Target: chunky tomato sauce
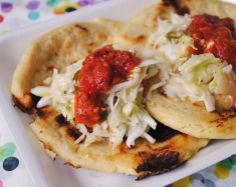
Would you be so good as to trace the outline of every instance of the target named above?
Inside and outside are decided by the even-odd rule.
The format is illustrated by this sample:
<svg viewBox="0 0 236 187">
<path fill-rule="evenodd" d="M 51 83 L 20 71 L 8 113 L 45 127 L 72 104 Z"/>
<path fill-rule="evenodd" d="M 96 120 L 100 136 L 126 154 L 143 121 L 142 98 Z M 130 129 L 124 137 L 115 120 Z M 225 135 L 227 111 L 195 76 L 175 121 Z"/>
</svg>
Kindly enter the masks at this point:
<svg viewBox="0 0 236 187">
<path fill-rule="evenodd" d="M 140 64 L 141 60 L 130 52 L 118 50 L 114 50 L 110 44 L 94 52 L 87 57 L 83 63 L 83 68 L 79 74 L 77 79 L 79 86 L 75 94 L 75 119 L 77 123 L 82 123 L 90 127 L 102 121 L 102 117 L 106 109 L 104 102 L 106 92 L 110 90 L 112 86 L 113 86 L 126 80 L 128 76 L 135 67 Z"/>
<path fill-rule="evenodd" d="M 192 50 L 190 51 L 194 54 L 211 53 L 216 57 L 226 61 L 231 64 L 236 66 L 236 47 L 235 32 L 234 27 L 233 20 L 229 18 L 220 19 L 219 17 L 205 14 L 201 15 L 197 15 L 192 17 L 192 22 L 190 25 L 188 30 L 191 36 L 193 37 L 195 46 L 198 50 Z"/>
</svg>

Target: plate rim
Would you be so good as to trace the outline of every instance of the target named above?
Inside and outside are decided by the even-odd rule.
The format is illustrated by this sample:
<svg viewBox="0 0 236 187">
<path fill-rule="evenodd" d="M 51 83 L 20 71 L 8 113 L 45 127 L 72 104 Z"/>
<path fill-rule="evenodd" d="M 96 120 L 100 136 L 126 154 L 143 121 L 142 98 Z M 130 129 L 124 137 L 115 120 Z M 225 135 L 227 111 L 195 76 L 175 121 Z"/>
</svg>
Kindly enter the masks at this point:
<svg viewBox="0 0 236 187">
<path fill-rule="evenodd" d="M 25 166 L 28 173 L 31 177 L 33 182 L 37 187 L 41 186 L 46 187 L 51 187 L 51 186 L 48 182 L 42 171 L 42 169 L 39 169 L 41 172 L 40 176 L 34 177 L 29 166 L 26 165 L 28 165 L 26 159 L 21 155 L 26 155 L 21 153 L 26 149 L 22 147 L 19 142 L 16 141 L 16 137 L 12 131 L 13 131 L 6 118 L 7 115 L 6 112 L 9 108 L 10 107 L 12 107 L 12 102 L 7 102 L 7 100 L 3 101 L 5 100 L 2 98 L 6 98 L 9 97 L 5 95 L 2 86 L 2 82 L 0 79 L 0 112 L 2 116 L 5 121 L 7 126 L 10 130 L 11 135 L 12 134 L 18 149 L 20 156 L 23 161 Z M 192 167 L 191 171 L 184 175 L 182 173 L 180 178 L 177 174 L 176 178 L 172 178 L 169 183 L 171 183 L 179 179 L 187 176 L 193 173 L 203 169 L 215 163 L 228 157 L 233 154 L 236 154 L 236 140 L 232 140 L 232 141 L 228 146 L 228 150 L 230 151 L 226 154 L 221 154 L 221 155 L 217 157 L 213 157 L 207 164 L 202 164 L 197 168 L 201 168 L 196 170 L 196 167 Z M 30 31 L 35 29 L 36 24 L 31 24 L 27 26 L 22 28 L 21 28 L 16 31 L 11 31 L 2 35 L 0 38 L 0 46 L 11 39 L 12 38 L 30 32 Z M 126 2 L 126 0 L 114 0 L 102 3 L 89 7 L 80 10 L 80 14 L 82 11 L 85 12 L 95 11 L 98 9 L 106 9 L 117 4 L 121 4 Z M 66 20 L 71 18 L 69 17 L 75 17 L 79 16 L 78 12 L 73 12 L 62 17 L 60 16 L 56 17 L 37 23 L 37 27 L 42 26 L 49 25 L 50 23 L 54 23 L 58 20 Z M 133 185 L 136 187 L 141 187 L 144 183 L 145 185 L 145 181 L 141 181 Z M 30 145 L 27 145 L 27 148 L 31 148 L 30 150 L 30 154 L 35 155 L 34 151 Z M 63 24 L 56 26 L 57 27 L 64 25 L 64 21 Z M 40 177 L 40 181 L 44 181 L 42 183 L 38 182 Z M 40 164 L 40 160 L 37 160 L 38 164 Z M 37 164 L 35 164 L 35 167 L 38 168 Z M 17 116 L 16 114 L 17 118 L 19 118 L 18 114 Z M 26 129 L 22 129 L 23 132 Z M 189 160 L 188 162 L 192 163 Z M 25 152 L 29 152 L 29 149 L 28 151 Z M 135 0 L 132 1 L 135 2 Z M 22 133 L 25 134 L 27 133 Z M 35 159 L 36 161 L 36 156 Z M 164 175 L 166 174 L 161 174 Z"/>
</svg>

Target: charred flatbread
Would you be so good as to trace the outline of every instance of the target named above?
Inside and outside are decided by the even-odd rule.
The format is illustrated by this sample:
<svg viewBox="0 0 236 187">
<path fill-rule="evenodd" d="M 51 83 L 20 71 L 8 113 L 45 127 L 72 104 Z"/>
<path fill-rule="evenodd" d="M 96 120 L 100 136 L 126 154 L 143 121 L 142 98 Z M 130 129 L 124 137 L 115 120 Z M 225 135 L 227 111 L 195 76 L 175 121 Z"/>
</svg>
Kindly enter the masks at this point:
<svg viewBox="0 0 236 187">
<path fill-rule="evenodd" d="M 57 117 L 61 114 L 50 108 L 46 108 L 41 111 L 38 111 L 39 115 L 37 115 L 36 119 L 30 126 L 33 131 L 39 140 L 44 144 L 44 148 L 57 154 L 56 155 L 61 157 L 69 164 L 76 168 L 86 168 L 104 172 L 114 172 L 123 173 L 129 175 L 137 175 L 139 179 L 169 171 L 184 163 L 197 153 L 199 149 L 200 149 L 208 144 L 208 139 L 199 139 L 180 133 L 160 124 L 154 132 L 158 138 L 156 144 L 151 144 L 145 140 L 141 139 L 138 140 L 133 148 L 128 148 L 124 142 L 115 148 L 106 141 L 102 141 L 91 144 L 88 146 L 81 144 L 74 144 L 75 140 L 81 135 L 77 129 L 71 125 L 66 125 L 65 122 L 58 123 Z"/>
<path fill-rule="evenodd" d="M 159 88 L 158 91 L 153 91 L 150 97 L 147 101 L 147 107 L 150 113 L 159 121 L 172 128 L 195 137 L 201 138 L 220 139 L 227 139 L 236 138 L 235 111 L 233 105 L 225 110 L 226 109 L 221 109 L 207 112 L 206 107 L 203 102 L 201 102 L 187 98 L 180 98 L 175 95 L 180 95 Z M 155 50 L 164 44 L 160 44 L 161 37 L 156 42 L 154 46 L 150 42 L 150 36 L 157 32 L 159 24 L 159 20 L 169 20 L 173 13 L 180 16 L 184 19 L 184 16 L 188 15 L 192 16 L 197 15 L 210 15 L 211 17 L 216 19 L 220 18 L 222 19 L 227 18 L 235 19 L 235 5 L 217 0 L 206 1 L 202 0 L 199 1 L 195 0 L 176 0 L 174 1 L 164 0 L 160 3 L 150 7 L 132 19 L 130 23 L 125 26 L 117 39 L 120 40 L 123 45 L 131 47 L 134 46 L 135 49 L 142 52 L 143 48 L 150 49 L 147 55 L 150 55 L 151 50 Z M 184 95 L 186 91 L 184 87 L 185 83 L 181 82 L 180 85 L 181 89 L 183 90 L 181 94 Z M 222 88 L 231 84 L 230 81 L 223 83 L 220 87 Z M 235 78 L 233 78 L 233 83 L 230 87 L 234 90 L 235 84 Z M 220 105 L 216 99 L 215 102 L 215 106 Z M 235 91 L 231 92 L 231 96 L 234 97 Z M 170 50 L 167 48 L 162 48 L 166 51 Z M 171 51 L 170 53 L 174 53 L 176 51 Z M 232 29 L 232 33 L 234 33 L 234 29 Z M 232 71 L 235 70 L 234 66 Z M 174 67 L 178 70 L 178 67 Z M 181 71 L 184 71 L 182 67 Z"/>
</svg>

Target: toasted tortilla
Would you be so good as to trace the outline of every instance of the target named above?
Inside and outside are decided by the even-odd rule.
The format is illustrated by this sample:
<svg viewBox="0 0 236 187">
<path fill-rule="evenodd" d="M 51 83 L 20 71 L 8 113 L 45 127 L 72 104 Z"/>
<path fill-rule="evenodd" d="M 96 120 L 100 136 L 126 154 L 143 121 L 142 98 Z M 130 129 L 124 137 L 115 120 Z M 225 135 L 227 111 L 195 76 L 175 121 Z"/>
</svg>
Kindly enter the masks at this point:
<svg viewBox="0 0 236 187">
<path fill-rule="evenodd" d="M 147 101 L 147 108 L 151 115 L 159 121 L 172 128 L 195 137 L 201 138 L 218 139 L 229 139 L 236 138 L 236 118 L 234 112 L 216 113 L 218 112 L 206 112 L 205 106 L 200 103 L 194 103 L 194 104 L 189 101 L 183 101 L 177 98 L 171 98 L 161 94 L 157 92 L 153 92 Z"/>
<path fill-rule="evenodd" d="M 35 113 L 35 121 L 30 126 L 33 131 L 39 140 L 44 144 L 44 148 L 55 153 L 66 161 L 66 163 L 77 168 L 81 167 L 104 172 L 113 172 L 124 173 L 128 175 L 137 175 L 139 179 L 152 175 L 163 173 L 175 168 L 186 161 L 198 152 L 198 150 L 208 144 L 208 139 L 199 139 L 180 133 L 160 124 L 157 128 L 157 141 L 155 144 L 151 144 L 143 139 L 137 139 L 134 147 L 128 148 L 125 143 L 123 143 L 117 147 L 113 147 L 113 145 L 105 140 L 93 143 L 87 146 L 83 144 L 75 144 L 75 140 L 81 135 L 77 129 L 63 120 L 60 120 L 61 115 L 53 109 L 49 107 L 39 110 Z"/>
<path fill-rule="evenodd" d="M 202 103 L 192 103 L 188 100 L 184 101 L 176 98 L 170 98 L 161 94 L 158 92 L 153 92 L 147 102 L 147 107 L 149 111 L 157 120 L 170 127 L 179 131 L 198 138 L 221 139 L 227 139 L 236 138 L 236 113 L 232 111 L 227 111 L 219 113 L 215 112 L 208 113 Z M 222 18 L 227 17 L 236 18 L 236 6 L 230 3 L 223 2 L 218 0 L 162 0 L 161 2 L 152 6 L 141 12 L 136 16 L 127 24 L 123 28 L 120 35 L 117 38 L 122 45 L 130 47 L 142 51 L 144 47 L 149 50 L 153 47 L 148 44 L 148 37 L 158 28 L 158 23 L 157 19 L 160 18 L 168 19 L 172 12 L 182 15 L 189 13 L 192 15 L 205 13 L 218 16 Z"/>
<path fill-rule="evenodd" d="M 50 107 L 46 107 L 40 110 L 35 107 L 38 98 L 30 94 L 30 89 L 39 85 L 44 85 L 43 80 L 52 74 L 53 67 L 63 71 L 66 66 L 86 57 L 91 52 L 107 44 L 111 44 L 115 35 L 117 35 L 122 26 L 121 23 L 114 22 L 107 20 L 102 20 L 92 23 L 81 23 L 69 25 L 55 30 L 45 35 L 34 41 L 26 52 L 14 73 L 12 81 L 11 90 L 15 104 L 28 113 L 32 113 L 35 120 L 30 126 L 31 128 L 46 150 L 64 158 L 65 162 L 77 168 L 82 167 L 107 172 L 118 172 L 130 175 L 138 175 L 140 179 L 146 176 L 162 173 L 170 170 L 183 163 L 197 153 L 199 149 L 207 145 L 208 139 L 198 139 L 174 131 L 168 128 L 164 131 L 160 131 L 157 138 L 164 137 L 155 144 L 149 144 L 146 140 L 142 139 L 137 140 L 135 147 L 129 149 L 124 142 L 119 147 L 115 148 L 107 141 L 103 139 L 87 146 L 83 143 L 75 144 L 75 140 L 80 136 L 80 132 L 72 125 L 65 120 L 63 116 Z"/>
<path fill-rule="evenodd" d="M 11 92 L 14 97 L 16 102 L 20 104 L 22 109 L 29 111 L 33 104 L 31 97 L 29 95 L 30 89 L 36 86 L 44 85 L 44 81 L 47 77 L 51 76 L 54 68 L 58 69 L 59 71 L 63 71 L 65 67 L 82 59 L 86 57 L 90 53 L 100 47 L 111 43 L 113 37 L 117 32 L 121 26 L 121 23 L 103 19 L 101 19 L 96 21 L 96 23 L 80 23 L 68 25 L 64 27 L 56 29 L 42 36 L 35 40 L 25 52 L 22 58 L 16 68 L 13 75 L 11 87 Z"/>
<path fill-rule="evenodd" d="M 170 13 L 176 13 L 180 15 L 189 14 L 193 15 L 206 13 L 218 16 L 221 18 L 228 17 L 232 18 L 236 18 L 236 11 L 235 5 L 227 2 L 223 2 L 219 0 L 207 0 L 209 1 L 203 0 L 161 0 L 155 4 L 151 6 L 140 12 L 135 16 L 122 28 L 121 32 L 118 36 L 114 37 L 117 42 L 124 47 L 128 48 L 132 48 L 136 50 L 141 50 L 145 47 L 146 48 L 151 48 L 148 44 L 148 39 L 149 35 L 156 31 L 158 24 L 158 18 L 162 18 L 167 19 L 170 17 Z"/>
</svg>

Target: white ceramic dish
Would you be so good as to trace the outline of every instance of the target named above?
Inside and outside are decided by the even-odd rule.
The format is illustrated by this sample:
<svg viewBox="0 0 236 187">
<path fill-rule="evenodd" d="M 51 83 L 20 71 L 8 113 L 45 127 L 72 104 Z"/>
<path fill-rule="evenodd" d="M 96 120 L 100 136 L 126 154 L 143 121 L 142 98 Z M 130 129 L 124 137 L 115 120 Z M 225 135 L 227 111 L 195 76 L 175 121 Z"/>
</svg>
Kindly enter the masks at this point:
<svg viewBox="0 0 236 187">
<path fill-rule="evenodd" d="M 186 176 L 198 171 L 215 163 L 231 155 L 236 153 L 236 140 L 221 141 L 217 141 L 211 144 L 202 150 L 192 159 L 182 166 L 170 172 L 140 181 L 134 181 L 135 177 L 118 174 L 108 174 L 95 172 L 90 170 L 82 169 L 76 170 L 71 167 L 65 166 L 62 160 L 52 161 L 44 152 L 28 128 L 29 117 L 17 109 L 13 107 L 9 90 L 12 74 L 19 60 L 26 48 L 32 40 L 53 28 L 73 22 L 80 21 L 88 21 L 98 17 L 105 17 L 123 21 L 127 20 L 131 17 L 138 11 L 158 0 L 147 0 L 143 1 L 131 0 L 113 0 L 108 2 L 70 14 L 60 17 L 13 32 L 7 34 L 0 38 L 0 111 L 3 115 L 5 120 L 16 140 L 21 156 L 36 187 L 117 187 L 124 186 L 141 187 L 145 186 L 152 187 L 164 186 Z"/>
</svg>

